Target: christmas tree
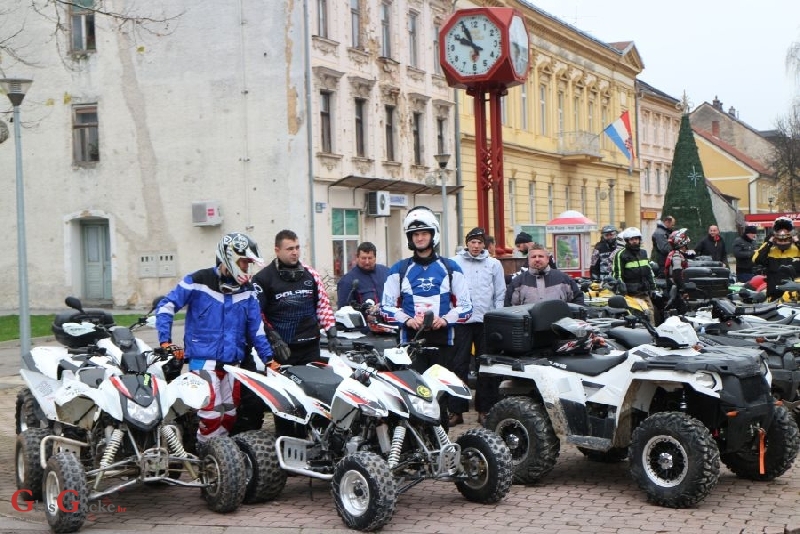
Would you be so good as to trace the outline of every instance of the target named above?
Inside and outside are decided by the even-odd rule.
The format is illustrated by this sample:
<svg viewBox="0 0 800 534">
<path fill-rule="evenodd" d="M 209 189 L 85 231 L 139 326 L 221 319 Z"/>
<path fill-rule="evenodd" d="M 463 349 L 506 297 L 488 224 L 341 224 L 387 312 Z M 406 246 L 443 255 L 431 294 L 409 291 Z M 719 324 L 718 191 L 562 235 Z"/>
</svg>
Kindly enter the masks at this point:
<svg viewBox="0 0 800 534">
<path fill-rule="evenodd" d="M 663 215 L 673 215 L 676 219 L 675 230 L 686 227 L 692 242 L 692 248 L 707 235 L 709 226 L 717 224 L 713 211 L 711 198 L 689 120 L 688 114 L 683 114 L 680 129 L 673 157 L 671 172 L 664 200 Z"/>
</svg>

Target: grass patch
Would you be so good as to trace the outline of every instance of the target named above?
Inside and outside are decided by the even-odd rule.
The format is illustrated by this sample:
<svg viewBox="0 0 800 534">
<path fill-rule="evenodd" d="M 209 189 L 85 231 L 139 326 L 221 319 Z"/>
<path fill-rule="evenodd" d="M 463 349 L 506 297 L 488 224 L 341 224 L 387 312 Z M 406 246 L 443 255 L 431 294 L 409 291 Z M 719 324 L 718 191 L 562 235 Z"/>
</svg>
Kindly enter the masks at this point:
<svg viewBox="0 0 800 534">
<path fill-rule="evenodd" d="M 15 315 L 5 315 L 0 317 L 0 342 L 19 339 L 19 316 Z M 31 315 L 31 337 L 34 338 L 53 335 L 51 330 L 51 326 L 55 317 L 54 313 L 47 315 Z M 141 316 L 141 314 L 121 314 L 114 316 L 115 324 L 122 326 L 129 326 L 135 323 Z M 180 313 L 176 315 L 176 320 L 180 320 L 185 318 L 185 313 Z"/>
</svg>

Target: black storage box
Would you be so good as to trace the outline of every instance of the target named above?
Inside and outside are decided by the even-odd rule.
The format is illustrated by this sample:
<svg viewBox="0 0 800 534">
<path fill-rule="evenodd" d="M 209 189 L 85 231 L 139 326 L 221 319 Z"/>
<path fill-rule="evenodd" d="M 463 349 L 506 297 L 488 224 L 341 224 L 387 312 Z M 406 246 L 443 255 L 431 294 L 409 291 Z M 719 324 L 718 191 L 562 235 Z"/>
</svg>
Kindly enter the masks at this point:
<svg viewBox="0 0 800 534">
<path fill-rule="evenodd" d="M 690 300 L 703 300 L 711 298 L 723 298 L 728 296 L 728 286 L 729 282 L 727 278 L 703 277 L 697 277 L 699 278 L 685 279 L 687 282 L 691 282 L 695 284 L 697 289 L 689 290 L 688 292 Z"/>
<path fill-rule="evenodd" d="M 79 348 L 86 347 L 94 343 L 98 340 L 108 337 L 108 333 L 104 330 L 116 325 L 115 324 L 112 314 L 103 310 L 85 310 L 84 313 L 74 310 L 57 313 L 51 328 L 57 341 L 68 348 Z M 76 337 L 71 336 L 65 333 L 62 327 L 63 323 L 81 323 L 83 322 L 89 322 L 103 327 L 87 334 Z"/>
<path fill-rule="evenodd" d="M 488 311 L 484 316 L 484 351 L 488 354 L 498 354 L 521 355 L 529 352 L 533 349 L 532 338 L 532 322 L 529 312 L 531 304 L 496 309 Z"/>
<path fill-rule="evenodd" d="M 729 279 L 730 275 L 730 269 L 721 266 L 713 267 L 704 267 L 690 266 L 684 270 L 683 274 L 686 281 L 692 278 L 703 277 L 713 277 Z"/>
</svg>

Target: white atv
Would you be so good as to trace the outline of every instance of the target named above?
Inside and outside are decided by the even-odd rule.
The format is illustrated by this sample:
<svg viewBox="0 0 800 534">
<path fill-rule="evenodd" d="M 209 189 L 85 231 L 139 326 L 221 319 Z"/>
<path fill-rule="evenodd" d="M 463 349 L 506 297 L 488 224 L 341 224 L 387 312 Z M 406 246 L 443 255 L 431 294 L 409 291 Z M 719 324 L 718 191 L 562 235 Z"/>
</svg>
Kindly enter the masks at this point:
<svg viewBox="0 0 800 534">
<path fill-rule="evenodd" d="M 776 404 L 770 393 L 770 374 L 764 354 L 757 349 L 735 347 L 693 348 L 697 340 L 693 327 L 671 317 L 657 331 L 647 324 L 656 342 L 625 351 L 597 348 L 590 330 L 561 322 L 571 314 L 567 303 L 549 300 L 528 306 L 519 306 L 488 312 L 484 320 L 487 354 L 481 355 L 480 373 L 505 377 L 500 389 L 503 397 L 490 411 L 484 425 L 498 433 L 511 448 L 517 483 L 533 483 L 554 468 L 562 440 L 578 447 L 589 459 L 612 462 L 629 459 L 633 478 L 655 504 L 677 508 L 690 507 L 705 498 L 718 482 L 720 460 L 740 477 L 756 480 L 771 480 L 789 470 L 800 445 L 797 425 L 786 409 Z M 611 306 L 624 307 L 618 298 Z M 566 328 L 551 328 L 557 321 Z"/>
</svg>

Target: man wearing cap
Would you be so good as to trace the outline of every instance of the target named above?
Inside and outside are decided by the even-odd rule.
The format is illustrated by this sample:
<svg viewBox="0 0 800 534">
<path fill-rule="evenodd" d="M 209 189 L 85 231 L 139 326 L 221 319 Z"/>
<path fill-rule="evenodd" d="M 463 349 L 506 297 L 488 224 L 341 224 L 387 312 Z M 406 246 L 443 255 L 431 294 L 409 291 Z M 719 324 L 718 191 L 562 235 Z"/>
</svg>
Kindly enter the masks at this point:
<svg viewBox="0 0 800 534">
<path fill-rule="evenodd" d="M 733 244 L 733 253 L 736 260 L 736 276 L 738 282 L 749 282 L 754 275 L 753 270 L 753 263 L 752 259 L 754 254 L 757 249 L 757 245 L 755 241 L 757 233 L 756 226 L 749 225 L 744 228 L 742 235 L 736 238 Z"/>
<path fill-rule="evenodd" d="M 483 328 L 484 314 L 490 310 L 503 307 L 506 291 L 503 268 L 499 260 L 491 257 L 485 247 L 486 235 L 483 228 L 475 227 L 467 234 L 465 240 L 466 248 L 452 258 L 461 268 L 466 278 L 472 300 L 472 314 L 466 323 L 456 324 L 455 347 L 454 361 L 450 369 L 466 383 L 467 382 L 473 349 L 476 356 L 483 354 Z M 476 390 L 475 407 L 479 414 L 479 424 L 491 406 L 485 405 L 486 389 L 491 386 L 494 391 L 498 386 L 492 386 L 495 377 L 479 376 Z M 458 398 L 460 404 L 455 406 L 450 402 L 451 425 L 463 422 L 463 412 L 468 410 L 468 402 Z"/>
<path fill-rule="evenodd" d="M 593 279 L 597 280 L 601 280 L 606 277 L 611 276 L 612 272 L 611 256 L 616 249 L 616 245 L 617 229 L 612 225 L 606 225 L 601 230 L 602 239 L 596 244 L 593 250 L 590 262 L 590 272 Z"/>
<path fill-rule="evenodd" d="M 534 244 L 533 240 L 531 235 L 525 232 L 520 232 L 515 239 L 515 247 L 516 249 L 513 255 L 514 257 L 523 258 L 527 258 L 528 254 L 529 247 Z"/>
</svg>

